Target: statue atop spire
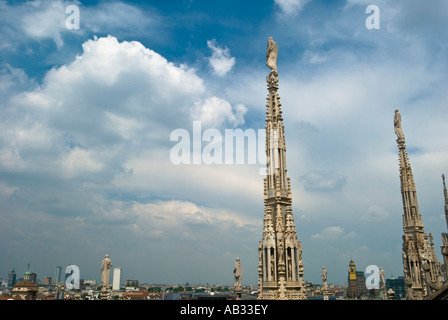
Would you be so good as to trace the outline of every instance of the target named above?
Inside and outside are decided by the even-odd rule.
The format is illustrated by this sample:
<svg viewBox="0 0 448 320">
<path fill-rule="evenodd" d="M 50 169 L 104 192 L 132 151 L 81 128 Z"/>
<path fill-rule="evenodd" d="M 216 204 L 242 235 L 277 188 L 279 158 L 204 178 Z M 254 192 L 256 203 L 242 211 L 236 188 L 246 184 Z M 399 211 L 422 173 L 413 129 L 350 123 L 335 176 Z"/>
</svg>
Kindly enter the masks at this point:
<svg viewBox="0 0 448 320">
<path fill-rule="evenodd" d="M 269 37 L 268 40 L 267 47 L 266 60 L 266 64 L 273 72 L 277 73 L 277 65 L 278 51 L 278 47 L 272 37 Z"/>
<path fill-rule="evenodd" d="M 395 112 L 394 121 L 395 133 L 397 136 L 397 141 L 400 145 L 400 142 L 404 143 L 405 141 L 404 135 L 401 124 L 401 116 L 398 109 L 396 109 Z"/>
</svg>

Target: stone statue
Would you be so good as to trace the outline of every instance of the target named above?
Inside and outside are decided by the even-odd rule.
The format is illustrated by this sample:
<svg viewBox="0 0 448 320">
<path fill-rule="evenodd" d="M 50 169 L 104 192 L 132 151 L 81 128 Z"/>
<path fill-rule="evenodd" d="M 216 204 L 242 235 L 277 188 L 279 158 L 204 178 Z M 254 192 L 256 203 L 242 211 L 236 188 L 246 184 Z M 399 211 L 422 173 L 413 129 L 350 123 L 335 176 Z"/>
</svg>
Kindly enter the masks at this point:
<svg viewBox="0 0 448 320">
<path fill-rule="evenodd" d="M 382 285 L 385 285 L 386 284 L 385 279 L 385 274 L 383 269 L 381 267 L 380 270 L 380 277 Z"/>
<path fill-rule="evenodd" d="M 400 140 L 404 141 L 404 134 L 402 130 L 401 121 L 401 116 L 398 109 L 396 109 L 395 112 L 394 121 L 395 133 L 397 136 L 398 140 Z"/>
<path fill-rule="evenodd" d="M 234 273 L 235 282 L 235 286 L 241 287 L 242 283 L 242 269 L 239 257 L 237 257 L 233 273 Z"/>
<path fill-rule="evenodd" d="M 448 233 L 442 233 L 442 238 L 443 246 L 447 247 L 448 245 Z"/>
<path fill-rule="evenodd" d="M 279 255 L 278 258 L 278 262 L 280 263 L 284 263 L 284 249 L 283 242 L 281 241 L 279 242 L 278 251 Z"/>
<path fill-rule="evenodd" d="M 106 254 L 104 259 L 103 259 L 101 268 L 102 282 L 104 287 L 103 288 L 107 290 L 109 287 L 110 270 L 112 267 L 112 263 L 110 259 L 108 254 Z"/>
<path fill-rule="evenodd" d="M 298 240 L 298 251 L 299 263 L 302 263 L 302 247 L 301 240 Z"/>
<path fill-rule="evenodd" d="M 328 288 L 327 279 L 327 271 L 324 265 L 323 268 L 321 276 L 323 284 L 323 288 L 326 289 Z"/>
<path fill-rule="evenodd" d="M 274 41 L 272 37 L 269 37 L 268 40 L 267 47 L 266 60 L 266 64 L 270 69 L 276 73 L 277 73 L 277 67 L 278 49 L 277 45 Z"/>
</svg>

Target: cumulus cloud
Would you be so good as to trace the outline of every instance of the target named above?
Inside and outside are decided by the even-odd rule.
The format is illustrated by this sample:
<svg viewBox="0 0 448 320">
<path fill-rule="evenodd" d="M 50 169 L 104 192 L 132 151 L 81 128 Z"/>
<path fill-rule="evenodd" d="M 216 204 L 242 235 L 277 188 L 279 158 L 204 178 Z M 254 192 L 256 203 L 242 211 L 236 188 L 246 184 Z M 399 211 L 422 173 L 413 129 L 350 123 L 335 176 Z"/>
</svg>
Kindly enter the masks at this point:
<svg viewBox="0 0 448 320">
<path fill-rule="evenodd" d="M 310 0 L 274 0 L 274 1 L 280 8 L 284 14 L 289 15 L 295 15 L 300 12 L 303 8 Z"/>
<path fill-rule="evenodd" d="M 215 39 L 207 41 L 207 46 L 212 50 L 212 55 L 209 59 L 209 62 L 215 74 L 219 76 L 225 76 L 233 67 L 235 65 L 236 59 L 230 55 L 230 50 L 226 47 L 222 47 L 217 43 Z"/>
<path fill-rule="evenodd" d="M 188 201 L 171 200 L 173 201 L 159 201 L 152 203 L 135 203 L 132 210 L 139 216 L 133 227 L 134 231 L 152 236 L 152 234 L 162 237 L 169 236 L 181 230 L 190 237 L 194 236 L 194 231 L 200 228 L 201 232 L 201 238 L 205 239 L 213 235 L 217 230 L 218 226 L 226 226 L 226 228 L 239 228 L 243 227 L 248 229 L 257 230 L 258 225 L 258 221 L 249 219 L 240 216 L 236 213 L 223 209 L 209 208 L 203 207 Z"/>
<path fill-rule="evenodd" d="M 203 81 L 190 69 L 173 65 L 160 55 L 136 42 L 118 42 L 116 38 L 111 36 L 87 41 L 83 44 L 84 53 L 71 63 L 51 70 L 47 74 L 41 86 L 11 96 L 9 102 L 10 108 L 4 109 L 4 114 L 10 121 L 2 123 L 4 133 L 1 138 L 0 160 L 5 167 L 26 165 L 42 171 L 47 167 L 56 172 L 60 170 L 70 176 L 76 176 L 75 170 L 84 170 L 89 166 L 97 171 L 105 170 L 110 174 L 119 169 L 126 156 L 126 151 L 138 145 L 148 147 L 152 143 L 169 143 L 165 135 L 172 126 L 186 125 L 184 118 L 188 118 L 195 101 L 205 92 Z M 133 141 L 132 145 L 124 142 L 129 140 Z M 147 134 L 151 136 L 149 140 L 145 139 Z"/>
<path fill-rule="evenodd" d="M 0 89 L 7 93 L 1 103 L 0 170 L 2 177 L 0 185 L 0 200 L 8 212 L 18 211 L 16 219 L 22 219 L 22 212 L 38 211 L 41 219 L 50 219 L 67 226 L 64 230 L 93 230 L 98 223 L 107 228 L 123 227 L 137 237 L 149 232 L 150 238 L 182 236 L 200 246 L 198 229 L 202 232 L 202 238 L 219 234 L 224 238 L 227 231 L 241 229 L 241 235 L 256 230 L 258 221 L 240 215 L 238 206 L 224 209 L 226 201 L 222 193 L 238 194 L 233 185 L 245 183 L 250 197 L 256 197 L 257 186 L 250 180 L 259 177 L 256 173 L 252 176 L 240 168 L 238 173 L 233 174 L 221 167 L 208 166 L 206 170 L 176 167 L 169 161 L 170 131 L 177 128 L 189 128 L 195 115 L 209 125 L 224 125 L 237 126 L 245 123 L 246 106 L 237 103 L 232 105 L 229 101 L 209 93 L 202 79 L 188 66 L 174 64 L 156 52 L 135 41 L 119 41 L 112 36 L 89 39 L 82 46 L 83 52 L 72 61 L 47 72 L 41 84 L 33 83 L 22 70 L 6 66 L 0 71 Z M 180 201 L 148 201 L 148 195 L 187 199 Z M 219 196 L 222 201 L 210 209 L 199 204 Z M 27 226 L 23 225 L 14 231 L 26 233 Z M 185 185 L 195 186 L 190 193 L 185 191 Z M 179 179 L 190 179 L 188 184 L 179 183 Z M 213 187 L 210 179 L 219 184 Z"/>
<path fill-rule="evenodd" d="M 18 50 L 18 44 L 25 42 L 30 39 L 41 42 L 48 40 L 52 41 L 59 50 L 65 46 L 64 38 L 68 36 L 84 36 L 90 33 L 112 33 L 117 36 L 143 34 L 150 34 L 157 37 L 164 32 L 160 29 L 159 18 L 154 11 L 146 12 L 133 5 L 118 1 L 100 3 L 94 6 L 84 6 L 78 1 L 64 1 L 60 0 L 48 1 L 32 0 L 34 1 L 24 1 L 10 4 L 5 1 L 0 2 L 0 25 L 4 31 L 0 37 L 1 41 L 0 48 L 14 51 Z M 74 4 L 79 10 L 79 29 L 67 28 L 66 21 L 71 22 L 71 11 L 66 12 L 67 7 Z"/>
<path fill-rule="evenodd" d="M 3 119 L 9 119 L 1 122 L 2 134 L 0 138 L 0 165 L 3 170 L 12 170 L 22 175 L 26 172 L 45 173 L 56 179 L 76 181 L 82 177 L 85 187 L 113 181 L 117 175 L 125 176 L 132 171 L 131 156 L 150 155 L 141 162 L 146 166 L 150 160 L 156 168 L 158 163 L 169 162 L 169 132 L 179 127 L 191 128 L 191 119 L 197 116 L 206 124 L 219 126 L 225 123 L 232 126 L 243 124 L 246 109 L 242 104 L 231 105 L 227 100 L 214 96 L 209 97 L 203 80 L 195 74 L 194 70 L 184 66 L 176 66 L 157 53 L 138 42 L 119 42 L 115 37 L 109 36 L 86 41 L 83 45 L 83 53 L 70 63 L 49 71 L 40 86 L 24 85 L 27 90 L 14 93 L 11 89 L 12 79 L 23 78 L 22 83 L 28 83 L 23 74 L 14 69 L 4 71 L 0 83 L 11 93 L 9 99 L 4 101 L 10 107 L 2 109 Z M 11 180 L 12 186 L 18 181 Z"/>
<path fill-rule="evenodd" d="M 36 40 L 51 39 L 53 40 L 58 48 L 61 48 L 64 44 L 61 33 L 66 29 L 65 22 L 67 16 L 65 15 L 66 5 L 61 1 L 35 1 L 33 2 L 29 2 L 24 5 L 28 7 L 28 12 L 22 19 L 22 27 L 26 35 Z"/>
<path fill-rule="evenodd" d="M 201 121 L 204 125 L 214 127 L 220 127 L 224 124 L 229 124 L 236 127 L 245 123 L 244 116 L 247 112 L 247 108 L 241 104 L 237 104 L 233 107 L 227 100 L 214 96 L 211 97 L 197 101 L 196 100 L 194 110 L 192 113 L 194 121 L 195 120 Z"/>
</svg>

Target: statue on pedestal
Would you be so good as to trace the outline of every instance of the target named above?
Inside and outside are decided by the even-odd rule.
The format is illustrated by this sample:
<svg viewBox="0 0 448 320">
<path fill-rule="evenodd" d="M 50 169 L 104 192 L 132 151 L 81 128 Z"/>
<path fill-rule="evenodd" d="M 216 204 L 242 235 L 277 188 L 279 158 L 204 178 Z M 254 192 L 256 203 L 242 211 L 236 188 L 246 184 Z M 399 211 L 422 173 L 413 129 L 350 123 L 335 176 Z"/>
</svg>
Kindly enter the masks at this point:
<svg viewBox="0 0 448 320">
<path fill-rule="evenodd" d="M 106 254 L 105 257 L 102 262 L 101 271 L 103 287 L 103 291 L 108 290 L 109 288 L 110 270 L 112 267 L 112 263 L 110 259 L 108 254 Z"/>
<path fill-rule="evenodd" d="M 324 265 L 323 268 L 321 276 L 323 284 L 323 289 L 328 289 L 327 276 L 327 271 Z"/>
<path fill-rule="evenodd" d="M 402 130 L 401 121 L 401 116 L 398 109 L 396 109 L 395 112 L 394 120 L 395 134 L 396 134 L 398 139 L 396 140 L 399 142 L 404 142 L 405 138 L 404 139 L 404 134 Z"/>
<path fill-rule="evenodd" d="M 242 283 L 242 269 L 239 257 L 237 257 L 234 269 L 234 275 L 235 283 L 235 287 L 241 287 Z"/>
<path fill-rule="evenodd" d="M 234 273 L 235 284 L 234 289 L 236 294 L 236 298 L 237 300 L 241 300 L 242 290 L 242 269 L 239 257 L 237 257 L 233 273 Z"/>
<path fill-rule="evenodd" d="M 381 287 L 380 287 L 383 299 L 383 300 L 387 300 L 386 283 L 385 279 L 385 275 L 384 271 L 380 266 L 380 277 Z"/>
<path fill-rule="evenodd" d="M 277 45 L 271 36 L 270 38 L 269 36 L 267 46 L 266 60 L 266 64 L 270 69 L 276 73 L 277 73 L 277 67 L 278 49 Z"/>
</svg>

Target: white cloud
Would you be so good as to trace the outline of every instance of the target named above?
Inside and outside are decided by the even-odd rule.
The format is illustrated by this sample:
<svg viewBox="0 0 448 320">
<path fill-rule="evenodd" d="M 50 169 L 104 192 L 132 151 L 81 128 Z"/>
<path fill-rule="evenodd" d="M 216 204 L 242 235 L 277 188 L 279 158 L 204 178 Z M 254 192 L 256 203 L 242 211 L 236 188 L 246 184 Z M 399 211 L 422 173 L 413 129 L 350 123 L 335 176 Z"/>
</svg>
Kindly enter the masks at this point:
<svg viewBox="0 0 448 320">
<path fill-rule="evenodd" d="M 114 174 L 121 171 L 121 167 L 130 151 L 136 148 L 150 148 L 151 144 L 168 144 L 170 126 L 186 126 L 195 101 L 201 98 L 206 91 L 202 79 L 198 77 L 192 69 L 176 66 L 155 52 L 136 42 L 118 42 L 116 38 L 111 36 L 87 41 L 83 45 L 84 52 L 71 63 L 51 70 L 46 74 L 43 84 L 37 87 L 26 85 L 26 79 L 22 81 L 28 91 L 11 90 L 11 80 L 24 77 L 14 69 L 8 73 L 4 72 L 0 82 L 11 97 L 3 102 L 9 105 L 3 109 L 3 119 L 9 119 L 0 124 L 2 131 L 0 151 L 0 164 L 9 169 L 41 172 L 46 171 L 66 177 L 73 177 L 82 172 L 96 172 L 112 178 Z M 238 121 L 235 115 L 233 121 Z"/>
<path fill-rule="evenodd" d="M 0 21 L 3 31 L 0 37 L 1 41 L 0 48 L 12 51 L 17 51 L 18 45 L 31 39 L 38 41 L 52 40 L 60 50 L 65 45 L 64 38 L 68 35 L 84 36 L 89 33 L 112 33 L 116 36 L 144 34 L 150 34 L 153 38 L 165 36 L 158 23 L 160 18 L 153 11 L 145 12 L 136 6 L 118 1 L 100 3 L 95 6 L 84 6 L 80 1 L 65 1 L 59 0 L 49 1 L 34 0 L 30 1 L 22 1 L 11 5 L 5 1 L 0 2 Z M 72 13 L 65 10 L 70 4 L 79 7 L 79 29 L 67 28 L 66 21 Z"/>
<path fill-rule="evenodd" d="M 313 64 L 317 64 L 322 63 L 327 61 L 327 58 L 321 53 L 313 52 L 309 50 L 306 50 L 303 54 L 303 60 L 308 63 Z"/>
<path fill-rule="evenodd" d="M 305 184 L 305 189 L 309 191 L 338 191 L 342 189 L 346 182 L 346 177 L 340 174 L 334 172 L 328 171 L 314 171 L 302 176 L 301 179 Z"/>
<path fill-rule="evenodd" d="M 212 52 L 212 56 L 209 58 L 209 62 L 214 72 L 219 76 L 223 76 L 227 74 L 233 67 L 235 65 L 236 59 L 230 55 L 230 50 L 226 47 L 220 47 L 214 38 L 213 40 L 208 40 L 207 43 L 208 48 L 210 48 Z"/>
<path fill-rule="evenodd" d="M 176 167 L 169 162 L 169 132 L 178 127 L 190 128 L 192 116 L 197 115 L 207 124 L 219 126 L 224 125 L 237 126 L 244 123 L 246 107 L 240 104 L 231 105 L 227 100 L 209 94 L 202 79 L 191 69 L 184 65 L 177 66 L 138 42 L 119 42 L 115 37 L 109 36 L 86 41 L 83 45 L 83 53 L 70 63 L 49 70 L 40 86 L 30 86 L 26 78 L 15 91 L 11 90 L 14 79 L 24 78 L 19 69 L 4 70 L 0 82 L 11 97 L 8 101 L 9 107 L 1 110 L 5 120 L 0 123 L 3 133 L 0 139 L 0 170 L 17 173 L 12 180 L 18 184 L 2 183 L 6 186 L 13 185 L 18 192 L 15 199 L 49 214 L 73 216 L 84 223 L 127 223 L 140 216 L 139 206 L 129 207 L 135 199 L 139 200 L 138 193 L 172 194 L 174 198 L 185 198 L 186 193 L 183 185 L 178 183 L 180 177 L 191 177 L 190 183 L 209 192 L 210 198 L 217 193 L 205 182 L 214 177 L 219 181 L 220 194 L 227 192 L 236 193 L 233 185 L 245 183 L 250 197 L 256 188 L 249 179 L 260 177 L 256 174 L 247 176 L 242 168 L 239 173 L 231 174 L 222 167 L 190 168 Z M 212 210 L 195 207 L 198 211 L 190 212 L 188 208 L 195 205 L 186 202 L 179 209 L 182 216 L 177 217 L 182 224 L 195 225 L 209 223 L 219 229 L 219 225 L 225 221 L 234 226 L 250 225 L 245 218 L 217 206 Z M 108 200 L 109 187 L 115 192 L 129 193 L 136 192 L 131 201 Z M 174 231 L 176 227 L 159 224 L 160 228 L 152 229 L 155 235 L 162 235 L 169 229 Z M 204 200 L 203 195 L 193 190 L 189 197 L 199 203 Z M 33 186 L 45 183 L 45 188 L 30 187 L 26 182 L 30 180 L 30 175 L 34 176 Z M 160 211 L 171 212 L 167 203 Z M 45 181 L 50 179 L 54 182 L 48 185 Z M 132 230 L 138 230 L 138 226 L 134 225 Z M 158 183 L 147 183 L 156 179 Z"/>
<path fill-rule="evenodd" d="M 61 1 L 33 1 L 25 4 L 28 8 L 28 13 L 23 16 L 22 23 L 22 28 L 26 35 L 36 40 L 51 39 L 53 40 L 58 48 L 61 48 L 64 44 L 61 33 L 66 30 L 65 22 L 67 17 L 65 11 L 67 6 Z"/>
<path fill-rule="evenodd" d="M 325 228 L 318 233 L 314 234 L 310 237 L 310 240 L 318 240 L 331 241 L 335 241 L 341 239 L 350 239 L 354 237 L 356 237 L 356 233 L 353 231 L 349 232 L 351 233 L 346 234 L 343 228 L 339 226 L 331 226 Z"/>
<path fill-rule="evenodd" d="M 86 173 L 90 174 L 99 171 L 104 166 L 99 162 L 94 159 L 91 151 L 85 150 L 78 148 L 70 150 L 67 154 L 62 155 L 61 164 L 63 173 L 66 178 L 71 178 L 79 174 Z"/>
<path fill-rule="evenodd" d="M 252 221 L 233 212 L 223 209 L 201 207 L 192 202 L 186 201 L 173 200 L 171 201 L 160 201 L 152 203 L 135 203 L 132 210 L 137 214 L 138 218 L 133 226 L 133 230 L 144 235 L 152 236 L 153 232 L 161 237 L 169 236 L 174 233 L 181 234 L 181 230 L 189 234 L 189 238 L 193 237 L 194 231 L 197 227 L 205 227 L 202 235 L 196 235 L 202 238 L 206 238 L 212 235 L 220 225 L 228 229 L 243 227 L 251 229 L 257 229 L 258 221 Z"/>
<path fill-rule="evenodd" d="M 196 101 L 195 106 L 192 112 L 193 119 L 201 121 L 206 126 L 218 128 L 227 123 L 236 127 L 245 123 L 244 116 L 248 110 L 243 104 L 238 104 L 233 107 L 227 100 L 214 96 L 202 100 Z"/>
<path fill-rule="evenodd" d="M 284 14 L 289 15 L 295 15 L 303 9 L 303 7 L 311 0 L 274 0 L 274 1 L 280 8 Z"/>
</svg>

